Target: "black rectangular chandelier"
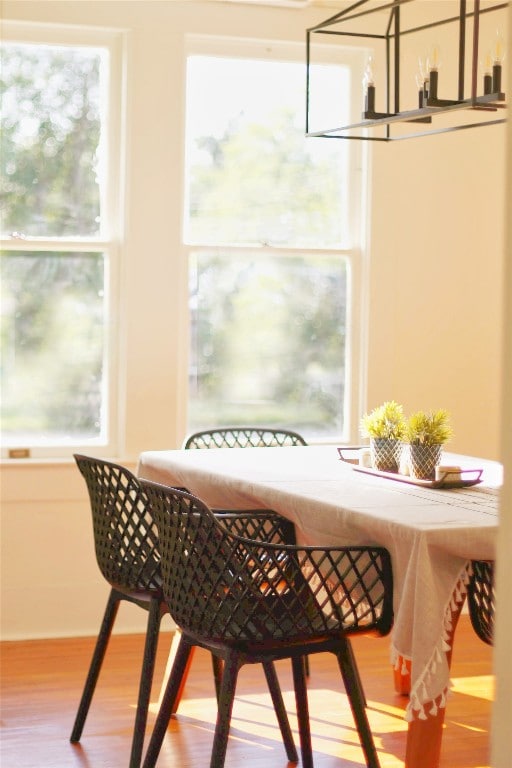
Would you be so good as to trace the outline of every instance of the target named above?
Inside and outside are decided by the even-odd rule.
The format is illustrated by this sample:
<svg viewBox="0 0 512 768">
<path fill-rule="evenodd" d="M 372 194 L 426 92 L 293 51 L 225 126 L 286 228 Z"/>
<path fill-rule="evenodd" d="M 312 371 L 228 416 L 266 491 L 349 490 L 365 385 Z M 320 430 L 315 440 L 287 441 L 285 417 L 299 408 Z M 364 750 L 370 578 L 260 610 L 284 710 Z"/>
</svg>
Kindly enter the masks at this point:
<svg viewBox="0 0 512 768">
<path fill-rule="evenodd" d="M 507 2 L 495 3 L 478 0 L 449 0 L 441 3 L 418 0 L 360 0 L 306 31 L 306 136 L 377 141 L 390 141 L 504 123 L 506 104 L 503 64 L 505 43 L 501 28 L 506 27 Z M 347 51 L 354 50 L 354 43 L 368 52 L 359 102 L 346 123 L 320 126 L 312 113 L 313 89 L 320 86 L 313 77 L 316 45 L 320 51 L 322 41 L 344 45 Z M 333 103 L 338 99 L 357 104 L 357 97 L 341 91 L 328 94 Z M 448 66 L 443 60 L 442 51 L 449 54 Z"/>
</svg>

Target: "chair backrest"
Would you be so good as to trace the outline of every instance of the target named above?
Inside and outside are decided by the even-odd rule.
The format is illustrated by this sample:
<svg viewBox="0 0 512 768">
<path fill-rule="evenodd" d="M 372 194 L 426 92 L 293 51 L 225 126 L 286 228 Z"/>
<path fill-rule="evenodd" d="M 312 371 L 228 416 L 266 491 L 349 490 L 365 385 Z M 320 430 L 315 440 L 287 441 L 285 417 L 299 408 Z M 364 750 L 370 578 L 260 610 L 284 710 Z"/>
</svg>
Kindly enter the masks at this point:
<svg viewBox="0 0 512 768">
<path fill-rule="evenodd" d="M 495 606 L 494 591 L 494 561 L 472 561 L 472 573 L 468 587 L 468 606 L 472 625 L 479 638 L 489 645 L 493 644 Z"/>
<path fill-rule="evenodd" d="M 96 558 L 101 572 L 108 583 L 120 591 L 134 595 L 141 595 L 161 590 L 160 555 L 158 545 L 158 534 L 151 515 L 147 498 L 138 480 L 129 470 L 115 463 L 91 457 L 75 454 L 75 460 L 88 488 L 93 524 Z"/>
<path fill-rule="evenodd" d="M 277 429 L 261 427 L 243 426 L 236 426 L 205 430 L 191 434 L 184 442 L 183 449 L 233 448 L 261 447 L 304 446 L 308 444 L 299 433 L 286 429 Z"/>
<path fill-rule="evenodd" d="M 183 491 L 140 480 L 148 497 L 159 532 L 164 595 L 172 615 L 178 626 L 196 636 L 224 642 L 244 641 L 251 642 L 303 640 L 312 636 L 338 633 L 345 628 L 366 632 L 375 630 L 384 635 L 390 629 L 392 621 L 392 587 L 389 554 L 380 548 L 336 548 L 314 549 L 252 540 L 229 532 L 201 500 Z"/>
</svg>

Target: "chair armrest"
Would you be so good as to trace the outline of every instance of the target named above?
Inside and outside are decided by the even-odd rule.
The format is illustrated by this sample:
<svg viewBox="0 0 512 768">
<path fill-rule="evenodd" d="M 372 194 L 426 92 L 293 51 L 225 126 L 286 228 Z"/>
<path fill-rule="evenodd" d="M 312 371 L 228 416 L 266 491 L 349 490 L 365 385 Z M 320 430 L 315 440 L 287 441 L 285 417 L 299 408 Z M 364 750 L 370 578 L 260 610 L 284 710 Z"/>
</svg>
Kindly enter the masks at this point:
<svg viewBox="0 0 512 768">
<path fill-rule="evenodd" d="M 385 548 L 376 546 L 306 546 L 247 539 L 232 533 L 232 574 L 238 573 L 242 589 L 262 593 L 267 607 L 274 601 L 282 606 L 288 604 L 290 633 L 302 620 L 304 628 L 309 621 L 319 630 L 320 624 L 325 631 L 374 632 L 380 635 L 388 634 L 393 624 L 393 580 L 390 554 Z M 235 565 L 235 559 L 242 565 L 239 570 Z M 286 621 L 282 627 L 284 632 Z"/>
<path fill-rule="evenodd" d="M 256 542 L 261 542 L 278 545 L 295 545 L 296 541 L 294 524 L 282 516 L 272 511 L 259 509 L 253 510 L 229 510 L 216 508 L 212 510 L 216 518 L 230 534 Z"/>
<path fill-rule="evenodd" d="M 382 636 L 390 632 L 393 622 L 393 578 L 390 554 L 387 549 L 377 546 L 340 546 L 296 545 L 294 525 L 281 515 L 269 510 L 215 510 L 215 518 L 239 544 L 236 557 L 242 562 L 250 563 L 250 581 L 268 596 L 273 592 L 281 597 L 287 589 L 296 596 L 292 600 L 301 602 L 305 610 L 308 600 L 322 611 L 328 625 L 332 621 L 362 632 L 373 630 Z"/>
</svg>

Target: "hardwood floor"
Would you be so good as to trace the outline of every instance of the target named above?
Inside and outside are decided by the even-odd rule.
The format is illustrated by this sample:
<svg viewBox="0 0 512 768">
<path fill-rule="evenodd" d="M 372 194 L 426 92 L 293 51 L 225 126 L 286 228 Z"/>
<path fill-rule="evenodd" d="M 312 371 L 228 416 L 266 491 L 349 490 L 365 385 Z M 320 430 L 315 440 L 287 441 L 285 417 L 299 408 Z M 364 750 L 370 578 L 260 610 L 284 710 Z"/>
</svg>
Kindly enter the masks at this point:
<svg viewBox="0 0 512 768">
<path fill-rule="evenodd" d="M 70 745 L 69 736 L 95 638 L 83 638 L 1 643 L 0 647 L 2 680 L 1 767 L 6 768 L 121 768 L 128 763 L 143 636 L 113 636 L 80 745 Z M 476 638 L 466 615 L 462 615 L 457 632 L 452 667 L 454 688 L 448 702 L 441 768 L 487 768 L 492 690 L 492 650 Z M 362 768 L 364 761 L 334 657 L 324 654 L 312 657 L 309 698 L 316 768 Z M 244 667 L 240 675 L 225 768 L 289 768 L 261 670 L 257 667 Z M 197 651 L 177 717 L 172 720 L 157 765 L 161 768 L 208 768 L 216 710 L 210 660 L 206 653 Z M 389 658 L 389 640 L 360 637 L 353 642 L 367 696 L 370 720 L 383 768 L 403 768 L 406 725 L 402 717 L 406 699 L 394 693 Z M 277 668 L 298 746 L 290 666 L 281 661 Z M 161 637 L 151 709 L 156 713 L 159 689 L 172 634 L 166 631 Z M 155 716 L 151 713 L 147 729 L 150 734 Z"/>
</svg>

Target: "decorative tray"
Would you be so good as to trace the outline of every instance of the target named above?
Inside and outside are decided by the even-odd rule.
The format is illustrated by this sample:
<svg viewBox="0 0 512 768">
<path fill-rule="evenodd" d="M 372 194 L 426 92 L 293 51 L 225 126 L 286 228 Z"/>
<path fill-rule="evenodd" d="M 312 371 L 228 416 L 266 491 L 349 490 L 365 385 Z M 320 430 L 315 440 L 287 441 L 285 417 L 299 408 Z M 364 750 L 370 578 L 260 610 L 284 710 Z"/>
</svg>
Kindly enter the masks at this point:
<svg viewBox="0 0 512 768">
<path fill-rule="evenodd" d="M 356 460 L 346 458 L 343 454 L 344 448 L 338 448 L 338 452 L 341 460 L 351 465 L 352 469 L 359 472 L 413 485 L 436 489 L 450 489 L 468 487 L 478 484 L 482 481 L 483 469 L 478 468 L 474 469 L 458 469 L 456 472 L 452 471 L 447 471 L 438 478 L 434 480 L 423 480 L 399 473 L 387 472 L 360 465 Z"/>
</svg>

